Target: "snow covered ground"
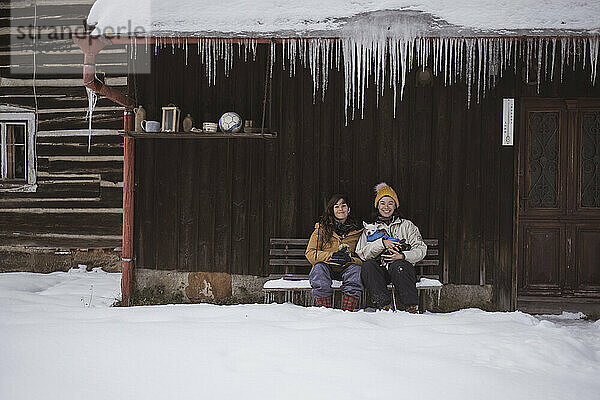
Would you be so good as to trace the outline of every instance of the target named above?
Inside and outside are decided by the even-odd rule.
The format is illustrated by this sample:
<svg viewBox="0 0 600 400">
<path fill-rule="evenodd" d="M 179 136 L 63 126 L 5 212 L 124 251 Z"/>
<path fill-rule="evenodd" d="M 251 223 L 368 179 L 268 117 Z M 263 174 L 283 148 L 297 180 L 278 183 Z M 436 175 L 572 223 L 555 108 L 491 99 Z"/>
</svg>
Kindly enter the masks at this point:
<svg viewBox="0 0 600 400">
<path fill-rule="evenodd" d="M 472 309 L 448 314 L 354 313 L 289 305 L 242 305 L 238 306 L 184 305 L 123 308 L 109 308 L 119 292 L 120 275 L 94 271 L 73 270 L 51 274 L 7 273 L 0 276 L 0 399 L 213 399 L 375 399 L 398 398 L 429 399 L 598 399 L 600 386 L 600 322 L 588 322 L 575 315 L 536 317 L 521 313 L 490 313 Z"/>
</svg>

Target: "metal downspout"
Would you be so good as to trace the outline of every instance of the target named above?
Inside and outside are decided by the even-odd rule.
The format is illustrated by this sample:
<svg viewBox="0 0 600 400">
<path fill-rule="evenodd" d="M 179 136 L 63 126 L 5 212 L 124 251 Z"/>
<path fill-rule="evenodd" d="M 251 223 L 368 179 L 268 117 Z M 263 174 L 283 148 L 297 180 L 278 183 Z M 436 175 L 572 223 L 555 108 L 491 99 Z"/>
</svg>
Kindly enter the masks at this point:
<svg viewBox="0 0 600 400">
<path fill-rule="evenodd" d="M 124 136 L 123 186 L 123 208 L 122 257 L 121 301 L 122 305 L 127 306 L 131 305 L 134 255 L 133 248 L 134 187 L 134 153 L 135 147 L 133 138 Z M 103 37 L 74 38 L 74 42 L 79 46 L 84 53 L 83 78 L 84 86 L 124 107 L 124 131 L 133 131 L 133 109 L 136 103 L 130 97 L 96 79 L 96 68 L 95 57 L 105 46 L 111 44 L 111 41 Z"/>
<path fill-rule="evenodd" d="M 112 43 L 109 39 L 102 37 L 87 37 L 85 38 L 74 38 L 74 42 L 80 47 L 84 54 L 83 77 L 84 86 L 101 95 L 130 110 L 135 107 L 135 102 L 130 97 L 96 79 L 96 63 L 95 57 L 104 47 Z"/>
</svg>

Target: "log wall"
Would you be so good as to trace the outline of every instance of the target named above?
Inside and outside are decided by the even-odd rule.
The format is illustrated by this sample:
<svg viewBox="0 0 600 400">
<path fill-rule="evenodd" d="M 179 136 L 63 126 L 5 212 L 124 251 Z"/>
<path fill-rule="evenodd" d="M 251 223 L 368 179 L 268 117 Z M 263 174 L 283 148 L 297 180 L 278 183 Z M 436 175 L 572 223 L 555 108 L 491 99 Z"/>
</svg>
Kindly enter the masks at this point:
<svg viewBox="0 0 600 400">
<path fill-rule="evenodd" d="M 53 29 L 57 32 L 79 32 L 94 0 L 38 0 L 37 18 L 34 22 L 35 10 L 30 1 L 0 1 L 0 102 L 34 108 L 37 100 L 38 121 L 37 144 L 37 175 L 38 187 L 35 193 L 12 193 L 0 192 L 0 245 L 72 248 L 113 248 L 121 246 L 123 140 L 116 130 L 122 128 L 123 109 L 106 98 L 99 98 L 93 117 L 94 134 L 91 148 L 88 152 L 86 111 L 88 107 L 87 94 L 82 82 L 83 53 L 73 42 L 70 35 L 52 39 L 43 34 L 37 43 L 15 40 L 21 28 L 35 25 L 48 31 Z M 127 51 L 124 46 L 114 46 L 98 58 L 98 77 L 105 76 L 107 84 L 127 92 Z M 36 72 L 34 89 L 33 62 L 34 49 L 36 53 Z M 14 66 L 23 68 L 15 73 Z"/>
<path fill-rule="evenodd" d="M 121 243 L 122 208 L 122 179 L 123 139 L 109 130 L 105 135 L 98 131 L 92 139 L 92 144 L 89 154 L 87 131 L 51 132 L 38 132 L 37 139 L 37 191 L 32 193 L 10 192 L 0 192 L 0 242 L 5 245 L 62 247 L 67 248 L 89 248 L 120 247 Z"/>
<path fill-rule="evenodd" d="M 11 1 L 1 0 L 0 5 L 0 102 L 35 108 L 37 99 L 38 117 L 39 123 L 38 130 L 58 130 L 82 128 L 87 126 L 85 118 L 88 105 L 87 94 L 82 82 L 83 52 L 73 43 L 72 34 L 84 31 L 83 23 L 94 1 L 90 0 L 37 0 L 37 18 L 34 20 L 35 10 L 30 1 Z M 97 57 L 98 77 L 106 79 L 107 83 L 120 90 L 127 90 L 127 50 L 125 46 L 113 46 Z M 94 115 L 94 128 L 111 129 L 119 129 L 122 125 L 122 108 L 105 98 L 99 98 Z M 36 41 L 19 39 L 23 34 L 32 35 L 35 30 L 40 38 Z M 36 55 L 35 90 L 33 77 L 34 51 Z"/>
</svg>

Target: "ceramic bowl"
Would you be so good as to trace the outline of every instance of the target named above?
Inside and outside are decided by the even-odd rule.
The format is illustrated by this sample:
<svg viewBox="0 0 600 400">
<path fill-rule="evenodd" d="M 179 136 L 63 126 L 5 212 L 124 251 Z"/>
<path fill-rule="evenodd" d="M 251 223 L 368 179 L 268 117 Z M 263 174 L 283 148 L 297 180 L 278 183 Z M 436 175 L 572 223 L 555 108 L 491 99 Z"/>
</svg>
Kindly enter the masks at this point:
<svg viewBox="0 0 600 400">
<path fill-rule="evenodd" d="M 204 122 L 203 125 L 203 131 L 208 132 L 217 132 L 217 124 L 212 122 Z"/>
</svg>

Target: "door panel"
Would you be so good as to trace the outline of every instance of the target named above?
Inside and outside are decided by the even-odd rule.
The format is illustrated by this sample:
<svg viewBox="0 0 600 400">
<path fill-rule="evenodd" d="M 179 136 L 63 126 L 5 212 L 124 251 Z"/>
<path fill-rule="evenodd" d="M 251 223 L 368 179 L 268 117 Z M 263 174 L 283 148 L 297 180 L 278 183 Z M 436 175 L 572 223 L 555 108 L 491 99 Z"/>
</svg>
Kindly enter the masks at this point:
<svg viewBox="0 0 600 400">
<path fill-rule="evenodd" d="M 522 159 L 520 174 L 522 178 L 520 185 L 520 216 L 537 217 L 558 217 L 565 214 L 567 206 L 565 191 L 568 161 L 566 149 L 567 145 L 567 136 L 564 132 L 568 130 L 567 119 L 567 109 L 564 101 L 553 100 L 541 101 L 537 99 L 523 104 L 521 118 L 521 130 L 524 134 L 521 138 L 521 148 L 520 152 Z"/>
<path fill-rule="evenodd" d="M 558 172 L 561 168 L 560 155 L 560 133 L 561 111 L 544 112 L 540 111 L 533 111 L 528 114 L 528 163 L 528 168 L 526 172 L 526 190 L 527 196 L 526 211 L 545 209 L 560 209 L 564 207 L 557 191 L 561 184 Z"/>
<path fill-rule="evenodd" d="M 529 295 L 538 294 L 552 294 L 557 295 L 561 293 L 562 281 L 560 265 L 564 262 L 564 235 L 564 227 L 559 224 L 544 224 L 533 223 L 524 226 L 523 233 L 523 240 L 525 244 L 524 251 L 524 273 L 522 285 L 522 292 Z"/>
<path fill-rule="evenodd" d="M 577 243 L 576 252 L 578 256 L 575 263 L 577 274 L 577 279 L 575 289 L 577 293 L 584 294 L 595 293 L 600 295 L 600 226 L 596 224 L 586 224 L 576 226 L 575 242 Z"/>
<path fill-rule="evenodd" d="M 581 112 L 580 116 L 579 143 L 579 152 L 577 152 L 578 166 L 577 193 L 578 193 L 577 210 L 581 212 L 590 211 L 596 214 L 600 209 L 600 110 L 587 110 Z"/>
</svg>

